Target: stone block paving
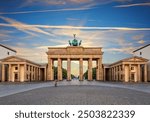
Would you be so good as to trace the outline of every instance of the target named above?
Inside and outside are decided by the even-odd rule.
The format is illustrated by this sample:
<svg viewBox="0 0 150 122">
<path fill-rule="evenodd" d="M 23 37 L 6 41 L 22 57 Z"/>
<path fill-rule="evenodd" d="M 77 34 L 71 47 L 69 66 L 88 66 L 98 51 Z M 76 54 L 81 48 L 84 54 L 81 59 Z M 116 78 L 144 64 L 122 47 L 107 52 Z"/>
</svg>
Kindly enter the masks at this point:
<svg viewBox="0 0 150 122">
<path fill-rule="evenodd" d="M 104 82 L 88 81 L 80 82 L 77 80 L 71 80 L 73 81 L 68 81 L 58 82 L 58 87 L 54 87 L 54 82 L 34 83 L 20 83 L 22 84 L 2 83 L 0 85 L 0 104 L 15 105 L 114 105 L 118 104 L 125 105 L 141 105 L 143 104 L 150 105 L 150 83 L 137 83 L 139 84 L 132 83 L 110 82 Z"/>
</svg>

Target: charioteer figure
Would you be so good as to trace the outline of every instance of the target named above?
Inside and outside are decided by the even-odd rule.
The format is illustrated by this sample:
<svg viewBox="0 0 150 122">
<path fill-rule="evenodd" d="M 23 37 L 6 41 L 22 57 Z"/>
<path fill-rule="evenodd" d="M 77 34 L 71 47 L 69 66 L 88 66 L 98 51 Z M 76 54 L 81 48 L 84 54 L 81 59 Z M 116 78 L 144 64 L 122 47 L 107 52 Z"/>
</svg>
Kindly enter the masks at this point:
<svg viewBox="0 0 150 122">
<path fill-rule="evenodd" d="M 69 45 L 72 46 L 80 46 L 82 42 L 82 41 L 81 39 L 79 43 L 75 36 L 77 35 L 75 34 L 73 34 L 74 38 L 71 42 L 69 39 Z"/>
</svg>

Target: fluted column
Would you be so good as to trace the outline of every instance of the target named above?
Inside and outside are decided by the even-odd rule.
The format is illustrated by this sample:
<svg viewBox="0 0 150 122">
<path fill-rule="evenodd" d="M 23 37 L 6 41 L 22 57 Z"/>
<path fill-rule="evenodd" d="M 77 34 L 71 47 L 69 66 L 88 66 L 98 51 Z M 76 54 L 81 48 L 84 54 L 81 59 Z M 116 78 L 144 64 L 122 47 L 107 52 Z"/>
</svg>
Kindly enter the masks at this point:
<svg viewBox="0 0 150 122">
<path fill-rule="evenodd" d="M 47 74 L 46 76 L 47 72 L 46 68 L 44 68 L 44 80 L 45 82 L 47 78 Z M 54 72 L 53 74 L 53 79 L 54 77 Z"/>
<path fill-rule="evenodd" d="M 67 60 L 67 80 L 70 81 L 71 79 L 71 61 L 69 57 Z"/>
<path fill-rule="evenodd" d="M 24 64 L 24 81 L 28 80 L 27 79 L 26 77 L 27 73 L 27 66 L 28 65 Z"/>
<path fill-rule="evenodd" d="M 53 78 L 54 76 L 53 76 L 53 59 L 50 58 L 48 59 L 48 71 L 47 71 L 47 80 L 51 80 L 51 81 L 55 78 Z M 39 71 L 39 72 L 41 72 Z M 41 74 L 39 73 L 39 74 Z"/>
<path fill-rule="evenodd" d="M 103 78 L 105 82 L 106 80 L 106 68 L 104 68 L 103 70 L 104 74 L 103 72 Z"/>
<path fill-rule="evenodd" d="M 18 80 L 20 83 L 20 73 L 21 75 L 20 70 L 20 64 L 18 64 Z"/>
<path fill-rule="evenodd" d="M 121 65 L 119 65 L 119 81 L 121 81 Z"/>
<path fill-rule="evenodd" d="M 125 81 L 125 65 L 123 63 L 122 68 L 122 81 L 126 82 Z"/>
<path fill-rule="evenodd" d="M 63 80 L 62 79 L 62 62 L 60 58 L 58 58 L 58 76 L 57 76 L 59 81 Z"/>
<path fill-rule="evenodd" d="M 8 81 L 12 81 L 12 68 L 10 63 L 9 66 L 9 71 L 8 75 L 9 73 L 8 77 Z"/>
<path fill-rule="evenodd" d="M 2 64 L 2 82 L 6 81 L 5 80 L 5 64 Z"/>
<path fill-rule="evenodd" d="M 82 81 L 83 81 L 83 60 L 84 59 L 80 58 L 79 65 L 79 80 Z"/>
<path fill-rule="evenodd" d="M 131 64 L 129 64 L 129 74 L 128 79 L 130 80 L 128 80 L 130 83 L 131 79 Z"/>
<path fill-rule="evenodd" d="M 138 64 L 137 69 L 137 81 L 140 82 L 141 82 L 141 71 L 140 64 Z"/>
<path fill-rule="evenodd" d="M 101 61 L 101 58 L 100 58 L 98 59 L 97 60 L 97 80 L 103 80 L 103 73 Z"/>
<path fill-rule="evenodd" d="M 144 82 L 147 82 L 147 64 L 145 64 L 144 67 Z"/>
<path fill-rule="evenodd" d="M 92 80 L 92 59 L 91 57 L 88 61 L 88 80 Z"/>
<path fill-rule="evenodd" d="M 99 59 L 97 59 L 96 64 L 96 80 L 100 80 L 100 76 L 99 69 Z"/>
<path fill-rule="evenodd" d="M 115 71 L 115 65 L 114 68 L 114 82 L 116 80 Z"/>
<path fill-rule="evenodd" d="M 38 76 L 39 82 L 41 79 L 41 72 L 39 67 L 38 69 Z"/>
</svg>

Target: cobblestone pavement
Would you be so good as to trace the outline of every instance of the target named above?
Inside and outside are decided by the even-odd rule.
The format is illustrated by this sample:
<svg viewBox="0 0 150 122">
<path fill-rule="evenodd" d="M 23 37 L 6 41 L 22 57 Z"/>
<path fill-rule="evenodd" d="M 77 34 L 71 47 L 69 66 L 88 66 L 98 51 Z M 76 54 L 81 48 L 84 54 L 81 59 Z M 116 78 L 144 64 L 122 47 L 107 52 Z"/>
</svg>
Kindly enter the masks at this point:
<svg viewBox="0 0 150 122">
<path fill-rule="evenodd" d="M 101 82 L 91 81 L 93 82 L 88 81 L 80 82 L 76 80 L 74 80 L 70 82 L 65 81 L 63 82 L 58 82 L 58 87 L 54 87 L 54 82 L 34 83 L 20 83 L 16 84 L 8 83 L 1 83 L 0 86 L 0 104 L 20 104 L 18 105 L 30 104 L 32 105 L 37 104 L 41 105 L 42 104 L 47 105 L 51 104 L 56 105 L 54 104 L 58 105 L 75 104 L 73 105 L 79 104 L 86 105 L 91 104 L 89 105 L 96 104 L 100 105 L 123 104 L 128 104 L 126 105 L 135 104 L 139 104 L 137 105 L 146 104 L 150 105 L 150 83 L 132 83 L 110 82 Z"/>
</svg>

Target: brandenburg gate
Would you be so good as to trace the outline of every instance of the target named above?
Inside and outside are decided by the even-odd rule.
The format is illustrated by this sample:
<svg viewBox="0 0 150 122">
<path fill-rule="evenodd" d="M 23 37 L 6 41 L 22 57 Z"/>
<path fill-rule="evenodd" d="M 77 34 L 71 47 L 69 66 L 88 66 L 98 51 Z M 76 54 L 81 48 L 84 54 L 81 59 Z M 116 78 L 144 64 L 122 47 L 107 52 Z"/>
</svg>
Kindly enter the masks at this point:
<svg viewBox="0 0 150 122">
<path fill-rule="evenodd" d="M 54 68 L 53 70 L 54 65 L 54 61 L 58 60 L 57 67 L 58 68 L 57 75 L 57 80 L 60 81 L 62 80 L 62 61 L 67 61 L 67 80 L 71 80 L 71 62 L 72 60 L 76 60 L 79 61 L 79 80 L 82 81 L 83 79 L 83 61 L 88 61 L 88 80 L 93 80 L 92 75 L 92 61 L 96 61 L 96 80 L 103 80 L 103 76 L 102 61 L 102 57 L 103 53 L 101 49 L 101 47 L 86 47 L 80 46 L 81 44 L 81 40 L 79 43 L 75 38 L 75 34 L 74 36 L 74 40 L 70 41 L 69 42 L 70 46 L 64 47 L 49 47 L 48 50 L 47 54 L 48 56 L 48 65 L 47 76 L 47 80 L 54 80 Z"/>
</svg>

